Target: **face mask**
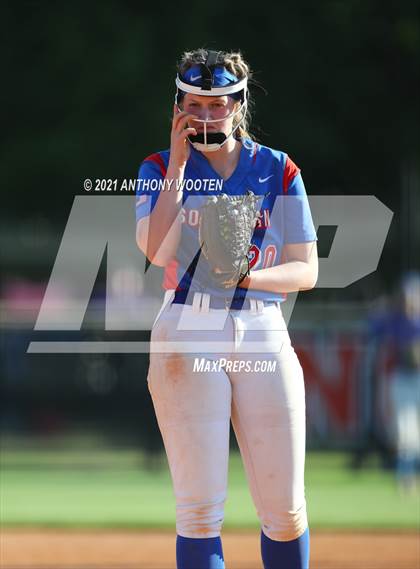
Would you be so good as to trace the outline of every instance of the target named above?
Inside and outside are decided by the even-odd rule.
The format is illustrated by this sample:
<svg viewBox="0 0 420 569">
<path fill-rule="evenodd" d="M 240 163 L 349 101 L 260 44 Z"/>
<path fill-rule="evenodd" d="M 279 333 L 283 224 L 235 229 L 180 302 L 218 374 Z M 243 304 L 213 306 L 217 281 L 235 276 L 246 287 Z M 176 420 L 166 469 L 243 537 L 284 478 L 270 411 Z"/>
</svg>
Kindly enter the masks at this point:
<svg viewBox="0 0 420 569">
<path fill-rule="evenodd" d="M 234 117 L 242 112 L 242 118 L 228 135 L 221 132 L 207 132 L 207 124 L 221 122 L 221 119 L 212 119 L 208 120 L 194 119 L 194 122 L 203 123 L 203 132 L 188 138 L 193 147 L 200 151 L 210 152 L 219 150 L 235 132 L 245 119 L 247 108 L 247 78 L 239 79 L 228 71 L 223 65 L 216 65 L 218 51 L 209 51 L 207 59 L 205 64 L 197 64 L 190 68 L 183 76 L 177 75 L 176 80 L 177 91 L 175 97 L 175 102 L 178 108 L 180 100 L 185 93 L 189 93 L 202 96 L 216 96 L 233 95 L 241 101 L 240 108 L 222 119 L 226 120 Z"/>
</svg>

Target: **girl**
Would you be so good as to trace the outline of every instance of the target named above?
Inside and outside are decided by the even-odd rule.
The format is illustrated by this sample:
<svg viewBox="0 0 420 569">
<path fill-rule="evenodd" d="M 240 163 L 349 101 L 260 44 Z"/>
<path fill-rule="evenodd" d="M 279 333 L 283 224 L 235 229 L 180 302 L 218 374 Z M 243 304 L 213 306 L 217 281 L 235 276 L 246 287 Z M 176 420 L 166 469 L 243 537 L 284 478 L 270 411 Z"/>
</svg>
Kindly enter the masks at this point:
<svg viewBox="0 0 420 569">
<path fill-rule="evenodd" d="M 164 267 L 165 300 L 152 328 L 148 383 L 169 463 L 176 499 L 177 569 L 219 569 L 225 567 L 220 535 L 226 498 L 230 420 L 242 455 L 252 497 L 261 523 L 261 553 L 265 569 L 304 569 L 309 564 L 309 536 L 304 489 L 305 427 L 305 398 L 302 368 L 293 349 L 281 309 L 287 293 L 314 288 L 318 272 L 316 236 L 300 171 L 285 153 L 256 143 L 248 133 L 250 69 L 241 54 L 199 50 L 184 53 L 178 69 L 176 98 L 173 113 L 170 149 L 148 156 L 140 167 L 136 209 L 138 246 L 153 264 Z M 237 286 L 226 290 L 213 277 L 212 269 L 201 254 L 198 236 L 200 208 L 216 190 L 229 196 L 245 194 L 249 190 L 261 197 L 261 207 L 248 256 L 251 271 Z M 160 191 L 152 191 L 153 181 L 160 181 Z"/>
</svg>

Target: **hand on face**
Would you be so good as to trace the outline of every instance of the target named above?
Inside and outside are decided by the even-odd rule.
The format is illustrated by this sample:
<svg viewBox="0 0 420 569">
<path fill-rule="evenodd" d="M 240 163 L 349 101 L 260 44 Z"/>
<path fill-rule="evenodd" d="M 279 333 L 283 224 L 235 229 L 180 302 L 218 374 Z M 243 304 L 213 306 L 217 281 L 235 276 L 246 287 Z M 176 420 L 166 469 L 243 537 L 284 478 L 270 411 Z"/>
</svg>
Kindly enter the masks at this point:
<svg viewBox="0 0 420 569">
<path fill-rule="evenodd" d="M 228 135 L 232 129 L 233 119 L 230 115 L 234 112 L 236 103 L 233 99 L 227 96 L 216 97 L 198 96 L 187 93 L 183 99 L 183 109 L 188 112 L 195 115 L 198 120 L 190 120 L 189 126 L 195 128 L 198 133 L 204 132 L 204 127 L 209 132 L 222 132 Z"/>
<path fill-rule="evenodd" d="M 222 132 L 227 136 L 231 133 L 233 126 L 233 118 L 232 113 L 237 110 L 238 103 L 228 96 L 218 97 L 214 97 L 198 96 L 187 93 L 184 97 L 182 103 L 182 108 L 175 104 L 171 135 L 171 160 L 176 167 L 184 167 L 190 155 L 190 146 L 187 138 L 191 135 L 196 135 L 204 132 L 204 128 L 209 132 Z"/>
<path fill-rule="evenodd" d="M 185 111 L 182 111 L 174 104 L 171 136 L 170 159 L 173 162 L 174 166 L 181 168 L 185 166 L 190 154 L 190 146 L 187 137 L 190 135 L 197 135 L 197 130 L 193 127 L 189 126 L 189 122 L 196 118 L 194 115 Z"/>
</svg>

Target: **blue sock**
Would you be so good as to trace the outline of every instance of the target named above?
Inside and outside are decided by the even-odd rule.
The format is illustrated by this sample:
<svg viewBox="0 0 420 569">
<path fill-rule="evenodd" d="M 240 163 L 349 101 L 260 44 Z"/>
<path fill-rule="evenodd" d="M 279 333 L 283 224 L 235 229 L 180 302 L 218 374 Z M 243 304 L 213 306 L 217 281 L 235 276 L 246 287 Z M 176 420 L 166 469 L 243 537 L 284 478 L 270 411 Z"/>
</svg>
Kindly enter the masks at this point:
<svg viewBox="0 0 420 569">
<path fill-rule="evenodd" d="M 261 531 L 261 553 L 264 566 L 264 569 L 308 569 L 309 565 L 309 527 L 298 539 L 290 541 L 276 541 L 272 540 Z"/>
<path fill-rule="evenodd" d="M 225 567 L 223 556 L 221 537 L 207 538 L 188 538 L 177 535 L 176 548 L 177 569 L 224 569 Z"/>
</svg>

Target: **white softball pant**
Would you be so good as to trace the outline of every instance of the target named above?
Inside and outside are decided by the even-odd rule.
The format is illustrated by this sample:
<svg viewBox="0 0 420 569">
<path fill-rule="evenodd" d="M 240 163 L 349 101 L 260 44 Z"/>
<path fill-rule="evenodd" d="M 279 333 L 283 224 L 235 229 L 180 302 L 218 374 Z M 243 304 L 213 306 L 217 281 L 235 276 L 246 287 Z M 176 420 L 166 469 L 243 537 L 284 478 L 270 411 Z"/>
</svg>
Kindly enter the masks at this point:
<svg viewBox="0 0 420 569">
<path fill-rule="evenodd" d="M 167 291 L 165 301 L 152 329 L 148 384 L 168 459 L 176 501 L 176 528 L 179 536 L 194 538 L 215 537 L 220 535 L 227 491 L 229 428 L 231 420 L 243 460 L 251 493 L 264 533 L 273 540 L 288 541 L 298 538 L 308 526 L 304 490 L 305 431 L 305 395 L 302 369 L 291 343 L 279 304 L 262 307 L 260 302 L 254 305 L 255 310 L 225 310 L 193 305 L 172 304 L 173 291 Z M 190 325 L 193 330 L 177 329 L 181 313 Z M 214 330 L 214 324 L 226 319 L 223 330 Z M 240 362 L 245 360 L 248 367 L 240 369 Z M 258 371 L 265 365 L 273 366 L 266 371 Z"/>
</svg>

